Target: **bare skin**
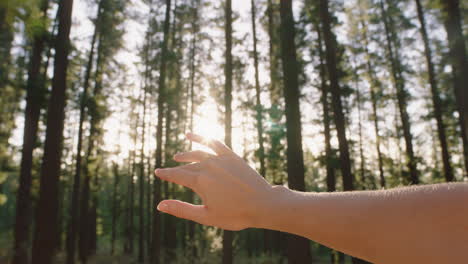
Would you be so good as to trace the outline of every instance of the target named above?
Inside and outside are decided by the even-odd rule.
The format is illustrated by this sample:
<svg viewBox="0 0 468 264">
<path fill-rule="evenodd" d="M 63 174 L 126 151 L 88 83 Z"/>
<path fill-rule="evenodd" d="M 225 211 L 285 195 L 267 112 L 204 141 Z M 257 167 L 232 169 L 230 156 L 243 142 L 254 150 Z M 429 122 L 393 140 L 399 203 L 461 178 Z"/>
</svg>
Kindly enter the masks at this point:
<svg viewBox="0 0 468 264">
<path fill-rule="evenodd" d="M 195 134 L 186 134 L 189 140 L 203 144 L 211 148 L 217 155 L 201 151 L 194 151 L 176 154 L 173 158 L 179 162 L 185 162 L 189 164 L 173 168 L 157 169 L 154 173 L 161 179 L 185 186 L 193 190 L 201 197 L 203 205 L 194 205 L 176 200 L 164 200 L 158 206 L 158 210 L 182 218 L 195 221 L 201 224 L 218 227 L 229 230 L 239 230 L 247 228 L 263 228 L 286 232 L 302 236 L 350 255 L 376 263 L 466 263 L 468 259 L 468 183 L 429 185 L 388 190 L 326 193 L 308 193 L 292 191 L 282 186 L 272 186 L 242 159 L 222 143 L 215 140 L 207 140 Z"/>
</svg>

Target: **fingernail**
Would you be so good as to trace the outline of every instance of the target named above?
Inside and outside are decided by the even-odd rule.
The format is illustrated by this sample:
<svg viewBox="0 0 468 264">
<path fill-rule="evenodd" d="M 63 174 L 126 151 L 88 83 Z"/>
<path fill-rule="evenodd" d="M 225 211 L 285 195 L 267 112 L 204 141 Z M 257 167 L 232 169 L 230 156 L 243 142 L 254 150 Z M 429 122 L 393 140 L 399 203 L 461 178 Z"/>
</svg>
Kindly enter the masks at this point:
<svg viewBox="0 0 468 264">
<path fill-rule="evenodd" d="M 157 207 L 158 210 L 164 212 L 166 212 L 168 208 L 168 205 L 164 203 L 160 203 Z"/>
</svg>

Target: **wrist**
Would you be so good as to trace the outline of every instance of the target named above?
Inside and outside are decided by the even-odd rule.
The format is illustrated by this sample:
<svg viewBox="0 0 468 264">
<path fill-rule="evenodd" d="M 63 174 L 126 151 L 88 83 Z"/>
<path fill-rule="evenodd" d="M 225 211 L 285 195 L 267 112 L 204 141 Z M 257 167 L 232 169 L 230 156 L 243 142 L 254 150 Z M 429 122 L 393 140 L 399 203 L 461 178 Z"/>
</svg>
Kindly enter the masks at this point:
<svg viewBox="0 0 468 264">
<path fill-rule="evenodd" d="M 260 228 L 267 229 L 278 230 L 282 229 L 282 224 L 288 222 L 287 218 L 289 218 L 287 212 L 291 205 L 294 205 L 296 198 L 295 192 L 281 185 L 277 185 L 271 187 L 260 203 L 258 210 L 253 214 L 252 223 L 252 228 Z"/>
</svg>

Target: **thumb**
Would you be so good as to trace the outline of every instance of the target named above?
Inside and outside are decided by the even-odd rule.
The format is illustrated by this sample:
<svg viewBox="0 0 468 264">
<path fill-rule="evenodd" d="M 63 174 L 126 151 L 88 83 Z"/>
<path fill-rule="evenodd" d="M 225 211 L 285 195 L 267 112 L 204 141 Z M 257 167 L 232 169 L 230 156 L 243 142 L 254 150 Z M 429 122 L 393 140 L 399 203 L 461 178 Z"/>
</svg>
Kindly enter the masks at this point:
<svg viewBox="0 0 468 264">
<path fill-rule="evenodd" d="M 160 202 L 157 208 L 159 211 L 181 218 L 194 221 L 200 223 L 204 223 L 206 220 L 206 215 L 207 213 L 205 205 L 195 205 L 177 200 L 165 200 Z"/>
</svg>

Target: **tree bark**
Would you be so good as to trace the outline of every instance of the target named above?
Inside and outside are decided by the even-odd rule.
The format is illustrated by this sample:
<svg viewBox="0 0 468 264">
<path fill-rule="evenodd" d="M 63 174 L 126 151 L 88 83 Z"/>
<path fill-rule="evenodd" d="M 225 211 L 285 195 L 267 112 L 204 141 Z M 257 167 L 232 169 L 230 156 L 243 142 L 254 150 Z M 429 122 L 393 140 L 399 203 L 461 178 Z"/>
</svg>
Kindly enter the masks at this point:
<svg viewBox="0 0 468 264">
<path fill-rule="evenodd" d="M 52 91 L 49 103 L 48 112 L 46 135 L 43 160 L 41 171 L 39 197 L 36 218 L 35 233 L 32 251 L 32 259 L 33 263 L 52 263 L 55 251 L 57 227 L 58 199 L 58 184 L 60 172 L 61 157 L 65 111 L 67 79 L 68 56 L 70 48 L 70 41 L 69 37 L 71 25 L 71 18 L 73 6 L 73 0 L 64 0 L 59 3 L 60 14 L 55 57 L 54 64 L 54 75 L 52 83 Z"/>
<path fill-rule="evenodd" d="M 17 199 L 15 225 L 14 233 L 15 237 L 13 259 L 12 263 L 17 264 L 24 264 L 28 263 L 29 227 L 32 215 L 31 208 L 31 191 L 32 177 L 31 173 L 33 160 L 33 153 L 37 139 L 38 126 L 40 114 L 41 106 L 44 100 L 45 87 L 44 86 L 44 80 L 40 80 L 40 70 L 42 62 L 42 54 L 45 48 L 46 37 L 46 32 L 40 32 L 35 35 L 33 39 L 33 45 L 28 72 L 27 90 L 25 116 L 23 135 L 23 141 L 22 156 L 20 165 L 19 186 L 17 194 Z M 41 5 L 42 13 L 46 16 L 49 4 L 47 0 L 42 0 Z M 9 34 L 6 29 L 0 34 Z M 7 74 L 2 71 L 1 75 Z"/>
<path fill-rule="evenodd" d="M 464 151 L 465 173 L 465 177 L 468 177 L 468 87 L 468 70 L 465 39 L 463 34 L 462 19 L 459 0 L 440 0 L 440 1 L 444 15 L 443 17 L 448 39 L 450 61 L 454 78 L 454 89 L 457 106 L 459 114 L 459 122 L 461 129 L 461 134 Z"/>
<path fill-rule="evenodd" d="M 281 56 L 283 64 L 283 91 L 285 99 L 286 124 L 287 132 L 287 164 L 288 182 L 289 188 L 300 191 L 305 191 L 305 183 L 304 179 L 305 171 L 303 158 L 300 103 L 300 94 L 298 78 L 299 70 L 297 60 L 295 38 L 295 28 L 292 7 L 292 1 L 288 0 L 281 0 L 280 5 L 281 27 Z M 293 235 L 287 235 L 288 244 L 287 249 L 289 263 L 311 263 L 310 243 L 308 239 Z"/>
</svg>

